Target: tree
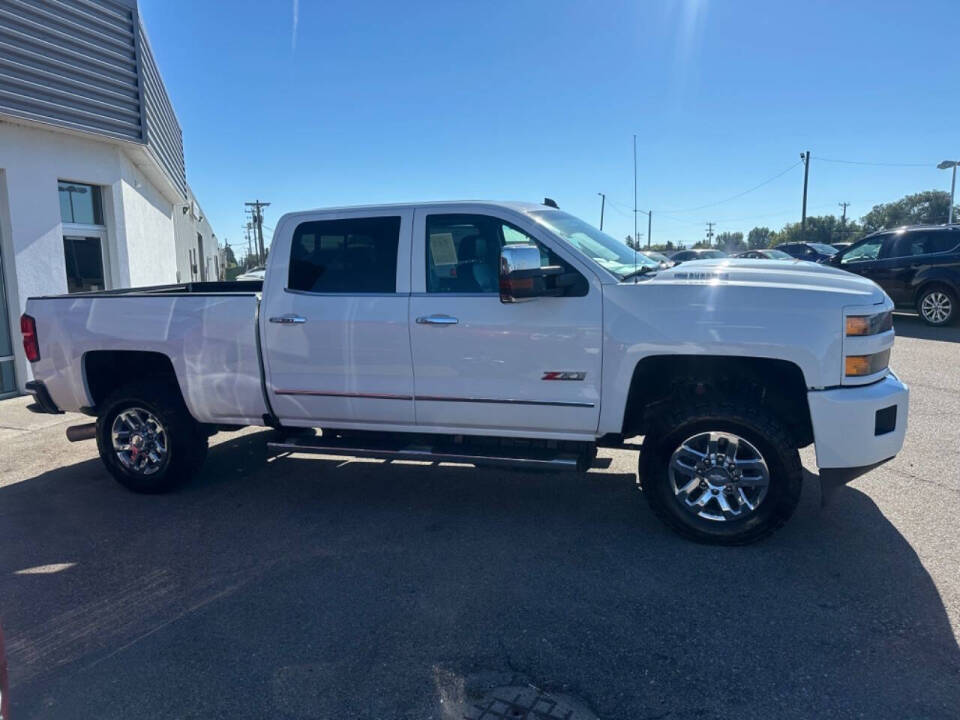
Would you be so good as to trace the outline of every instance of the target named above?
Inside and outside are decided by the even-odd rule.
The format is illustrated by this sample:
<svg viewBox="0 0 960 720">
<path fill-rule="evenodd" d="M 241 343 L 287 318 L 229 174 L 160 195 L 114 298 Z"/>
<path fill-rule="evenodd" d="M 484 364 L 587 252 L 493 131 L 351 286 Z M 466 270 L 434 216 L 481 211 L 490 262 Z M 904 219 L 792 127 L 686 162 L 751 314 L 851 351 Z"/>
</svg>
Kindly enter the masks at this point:
<svg viewBox="0 0 960 720">
<path fill-rule="evenodd" d="M 749 231 L 747 238 L 747 244 L 749 249 L 761 249 L 769 247 L 774 243 L 776 234 L 770 228 L 763 226 L 758 226 Z"/>
<path fill-rule="evenodd" d="M 930 190 L 910 195 L 893 202 L 877 205 L 862 218 L 863 227 L 867 232 L 913 224 L 942 224 L 947 222 L 950 198 L 948 192 L 937 190 Z M 957 217 L 957 208 L 953 214 Z"/>
<path fill-rule="evenodd" d="M 237 266 L 237 261 L 234 252 L 229 244 L 225 244 L 224 256 L 227 268 Z"/>
<path fill-rule="evenodd" d="M 737 252 L 747 249 L 744 240 L 743 232 L 730 232 L 726 231 L 719 233 L 716 237 L 716 247 L 724 250 L 727 252 Z"/>
<path fill-rule="evenodd" d="M 807 217 L 805 236 L 801 232 L 801 223 L 787 223 L 776 235 L 776 244 L 803 241 L 827 244 L 838 242 L 853 242 L 864 234 L 863 229 L 854 221 L 847 221 L 845 225 L 841 226 L 841 219 L 833 215 Z"/>
</svg>

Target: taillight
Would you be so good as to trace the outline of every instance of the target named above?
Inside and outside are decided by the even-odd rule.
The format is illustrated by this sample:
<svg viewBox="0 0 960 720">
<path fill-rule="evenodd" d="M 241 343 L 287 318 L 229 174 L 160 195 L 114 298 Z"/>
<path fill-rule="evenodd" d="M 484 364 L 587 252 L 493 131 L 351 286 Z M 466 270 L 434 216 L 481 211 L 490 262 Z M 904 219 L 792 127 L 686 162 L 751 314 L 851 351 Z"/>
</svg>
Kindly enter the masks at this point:
<svg viewBox="0 0 960 720">
<path fill-rule="evenodd" d="M 28 361 L 35 362 L 39 360 L 40 356 L 35 319 L 27 314 L 23 314 L 20 319 L 20 324 L 24 350 Z"/>
</svg>

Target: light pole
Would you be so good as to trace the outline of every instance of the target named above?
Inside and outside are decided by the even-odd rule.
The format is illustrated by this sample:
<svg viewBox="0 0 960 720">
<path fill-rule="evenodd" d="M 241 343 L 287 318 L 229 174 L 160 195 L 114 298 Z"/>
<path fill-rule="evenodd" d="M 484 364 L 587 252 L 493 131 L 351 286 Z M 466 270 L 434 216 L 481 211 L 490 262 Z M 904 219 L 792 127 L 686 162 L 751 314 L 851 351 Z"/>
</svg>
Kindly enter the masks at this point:
<svg viewBox="0 0 960 720">
<path fill-rule="evenodd" d="M 605 199 L 605 194 L 599 191 L 598 194 L 602 199 L 601 203 L 600 226 L 599 228 L 602 232 L 603 226 L 604 215 Z"/>
<path fill-rule="evenodd" d="M 938 169 L 953 169 L 952 176 L 950 200 L 948 215 L 948 225 L 953 223 L 953 218 L 954 199 L 957 167 L 960 161 L 945 161 L 940 162 L 937 166 Z"/>
<path fill-rule="evenodd" d="M 652 224 L 652 210 L 648 211 L 638 210 L 637 212 L 647 215 L 648 219 L 647 245 L 648 250 L 651 244 Z"/>
</svg>

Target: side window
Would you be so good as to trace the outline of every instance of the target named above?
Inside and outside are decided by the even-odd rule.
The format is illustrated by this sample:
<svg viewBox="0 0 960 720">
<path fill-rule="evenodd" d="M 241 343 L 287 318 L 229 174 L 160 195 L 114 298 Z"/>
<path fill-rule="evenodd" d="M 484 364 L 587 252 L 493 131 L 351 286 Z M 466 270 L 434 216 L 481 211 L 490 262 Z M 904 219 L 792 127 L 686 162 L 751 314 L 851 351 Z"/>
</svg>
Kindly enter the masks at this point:
<svg viewBox="0 0 960 720">
<path fill-rule="evenodd" d="M 355 294 L 396 292 L 396 275 L 401 217 L 377 217 L 303 222 L 297 226 L 293 235 L 288 280 L 289 289 L 309 292 Z"/>
<path fill-rule="evenodd" d="M 797 258 L 802 257 L 802 246 L 794 245 L 784 245 L 777 248 L 787 253 L 791 256 Z"/>
<path fill-rule="evenodd" d="M 924 249 L 925 253 L 936 253 L 947 252 L 957 249 L 960 244 L 960 232 L 952 231 L 947 231 L 931 232 L 926 234 Z"/>
<path fill-rule="evenodd" d="M 426 288 L 429 293 L 497 293 L 499 289 L 500 248 L 505 244 L 537 244 L 541 255 L 541 266 L 561 265 L 569 272 L 575 272 L 551 251 L 521 230 L 497 218 L 481 215 L 442 214 L 426 216 Z"/>
<path fill-rule="evenodd" d="M 925 247 L 929 234 L 922 232 L 905 232 L 893 238 L 888 257 L 895 258 L 922 255 L 929 251 Z"/>
<path fill-rule="evenodd" d="M 856 262 L 870 261 L 875 260 L 879 257 L 881 248 L 888 236 L 882 235 L 871 238 L 847 251 L 841 258 L 840 263 L 845 264 Z"/>
</svg>

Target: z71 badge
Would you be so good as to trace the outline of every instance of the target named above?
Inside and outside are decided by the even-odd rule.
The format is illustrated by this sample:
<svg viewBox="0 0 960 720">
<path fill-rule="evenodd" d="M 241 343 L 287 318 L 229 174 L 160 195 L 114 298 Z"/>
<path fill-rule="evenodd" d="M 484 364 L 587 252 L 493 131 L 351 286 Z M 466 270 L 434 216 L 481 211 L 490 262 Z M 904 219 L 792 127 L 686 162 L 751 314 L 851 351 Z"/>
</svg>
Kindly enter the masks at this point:
<svg viewBox="0 0 960 720">
<path fill-rule="evenodd" d="M 580 381 L 584 380 L 586 375 L 586 371 L 545 371 L 541 379 L 544 380 Z"/>
</svg>

